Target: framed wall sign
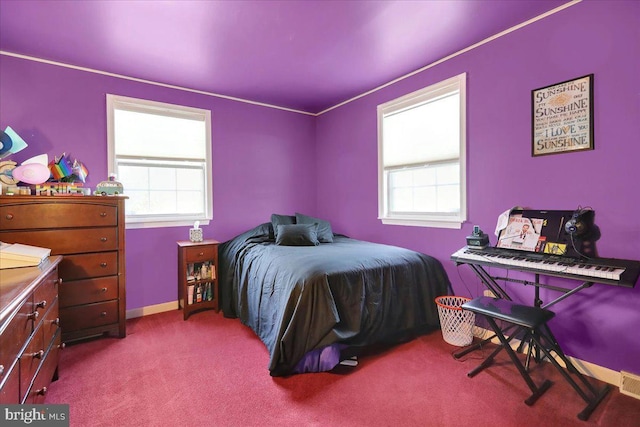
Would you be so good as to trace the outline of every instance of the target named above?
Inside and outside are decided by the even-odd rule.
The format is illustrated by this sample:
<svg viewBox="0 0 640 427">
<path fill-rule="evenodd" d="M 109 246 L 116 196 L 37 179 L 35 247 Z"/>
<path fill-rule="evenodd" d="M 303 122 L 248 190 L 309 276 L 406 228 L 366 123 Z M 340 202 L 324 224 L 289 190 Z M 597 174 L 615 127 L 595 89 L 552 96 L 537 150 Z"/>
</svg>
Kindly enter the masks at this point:
<svg viewBox="0 0 640 427">
<path fill-rule="evenodd" d="M 533 90 L 532 95 L 532 156 L 537 156 L 560 153 L 594 149 L 593 108 L 593 73 L 582 77 Z"/>
</svg>

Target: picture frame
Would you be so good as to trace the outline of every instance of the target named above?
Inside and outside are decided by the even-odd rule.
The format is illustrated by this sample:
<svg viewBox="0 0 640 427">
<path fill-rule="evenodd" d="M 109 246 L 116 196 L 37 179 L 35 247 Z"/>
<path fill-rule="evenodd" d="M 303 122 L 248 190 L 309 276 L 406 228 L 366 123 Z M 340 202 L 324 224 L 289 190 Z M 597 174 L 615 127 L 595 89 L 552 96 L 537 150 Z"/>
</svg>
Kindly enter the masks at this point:
<svg viewBox="0 0 640 427">
<path fill-rule="evenodd" d="M 584 76 L 532 90 L 532 157 L 594 149 L 593 91 L 594 79 L 594 73 Z"/>
</svg>

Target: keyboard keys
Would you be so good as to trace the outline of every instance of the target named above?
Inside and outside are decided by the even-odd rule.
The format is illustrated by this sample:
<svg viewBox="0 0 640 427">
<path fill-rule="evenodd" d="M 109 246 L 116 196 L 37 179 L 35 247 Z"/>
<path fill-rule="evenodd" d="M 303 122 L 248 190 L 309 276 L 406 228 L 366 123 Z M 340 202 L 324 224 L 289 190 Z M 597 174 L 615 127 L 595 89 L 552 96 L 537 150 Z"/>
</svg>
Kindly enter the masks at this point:
<svg viewBox="0 0 640 427">
<path fill-rule="evenodd" d="M 453 260 L 483 263 L 491 265 L 510 267 L 508 266 L 528 268 L 535 271 L 569 274 L 586 278 L 601 278 L 613 280 L 619 280 L 625 269 L 613 266 L 606 266 L 597 264 L 597 259 L 595 263 L 585 262 L 577 262 L 572 259 L 560 259 L 556 256 L 553 258 L 540 258 L 540 254 L 524 255 L 495 252 L 489 248 L 479 251 L 471 251 L 463 249 L 452 255 Z"/>
</svg>

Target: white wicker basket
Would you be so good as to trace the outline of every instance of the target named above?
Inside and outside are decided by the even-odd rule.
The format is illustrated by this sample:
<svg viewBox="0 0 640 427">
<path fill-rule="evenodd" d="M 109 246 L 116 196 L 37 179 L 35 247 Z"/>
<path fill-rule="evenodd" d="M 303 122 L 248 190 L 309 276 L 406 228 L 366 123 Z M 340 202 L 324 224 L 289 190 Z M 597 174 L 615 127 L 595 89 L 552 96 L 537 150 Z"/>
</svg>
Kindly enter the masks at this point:
<svg viewBox="0 0 640 427">
<path fill-rule="evenodd" d="M 470 300 L 469 298 L 454 296 L 441 296 L 434 299 L 437 305 L 443 338 L 447 343 L 457 346 L 466 346 L 472 343 L 473 337 L 473 328 L 475 325 L 475 313 L 462 309 L 461 305 Z"/>
</svg>

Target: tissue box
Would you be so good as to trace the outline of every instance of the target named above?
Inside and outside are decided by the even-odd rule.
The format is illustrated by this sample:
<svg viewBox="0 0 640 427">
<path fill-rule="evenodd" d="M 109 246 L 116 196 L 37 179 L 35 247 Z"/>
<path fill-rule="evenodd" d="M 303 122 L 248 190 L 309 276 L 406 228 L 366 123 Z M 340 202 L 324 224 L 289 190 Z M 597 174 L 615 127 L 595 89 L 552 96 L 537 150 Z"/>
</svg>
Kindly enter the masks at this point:
<svg viewBox="0 0 640 427">
<path fill-rule="evenodd" d="M 189 231 L 189 238 L 191 242 L 202 242 L 203 240 L 203 230 L 200 228 L 191 228 Z"/>
</svg>

